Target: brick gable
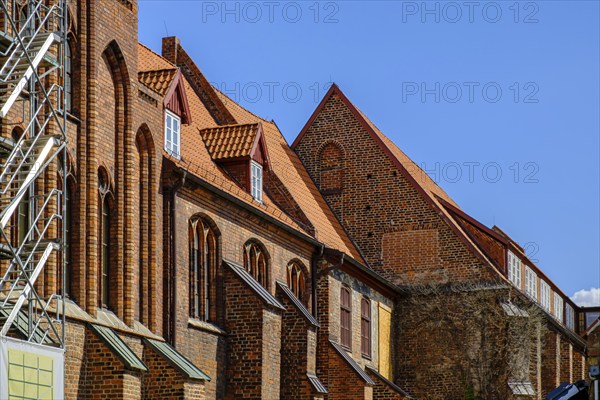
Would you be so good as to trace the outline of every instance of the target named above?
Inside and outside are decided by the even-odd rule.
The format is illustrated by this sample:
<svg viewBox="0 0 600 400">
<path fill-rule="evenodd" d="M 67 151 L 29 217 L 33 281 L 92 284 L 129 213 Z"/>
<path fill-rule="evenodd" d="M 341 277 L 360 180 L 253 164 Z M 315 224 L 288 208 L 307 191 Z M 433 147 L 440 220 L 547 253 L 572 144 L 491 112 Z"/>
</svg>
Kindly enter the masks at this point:
<svg viewBox="0 0 600 400">
<path fill-rule="evenodd" d="M 322 182 L 324 172 L 327 179 L 340 181 L 340 174 L 331 176 L 332 166 L 341 162 L 339 152 L 331 159 L 331 143 L 335 145 L 343 155 L 343 187 L 335 191 L 325 190 L 322 193 L 350 235 L 357 244 L 370 266 L 394 283 L 400 285 L 437 282 L 444 283 L 457 279 L 466 280 L 493 280 L 499 278 L 485 258 L 448 215 L 442 213 L 432 200 L 435 193 L 441 193 L 440 189 L 431 189 L 432 183 L 425 181 L 416 182 L 414 176 L 406 173 L 413 166 L 404 164 L 404 171 L 393 160 L 399 161 L 383 149 L 381 140 L 376 140 L 370 130 L 369 124 L 360 120 L 360 114 L 351 107 L 338 89 L 333 89 L 324 99 L 322 104 L 293 147 L 318 187 L 330 189 L 332 182 Z M 425 189 L 417 184 L 424 182 Z"/>
</svg>

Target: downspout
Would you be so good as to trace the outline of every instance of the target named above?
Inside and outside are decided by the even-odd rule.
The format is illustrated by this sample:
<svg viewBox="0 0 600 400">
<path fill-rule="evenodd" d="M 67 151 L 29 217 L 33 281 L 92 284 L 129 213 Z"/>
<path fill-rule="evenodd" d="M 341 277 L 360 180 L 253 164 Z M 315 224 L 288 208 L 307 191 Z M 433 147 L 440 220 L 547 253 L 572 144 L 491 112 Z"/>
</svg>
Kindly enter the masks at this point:
<svg viewBox="0 0 600 400">
<path fill-rule="evenodd" d="M 173 347 L 176 347 L 176 341 L 177 299 L 175 288 L 177 287 L 176 258 L 177 250 L 176 221 L 176 198 L 177 193 L 185 183 L 186 176 L 186 172 L 184 171 L 180 180 L 174 184 L 170 190 L 170 227 L 169 231 L 170 237 L 170 252 L 169 281 L 170 285 L 169 290 L 170 303 L 169 334 L 171 343 Z"/>
<path fill-rule="evenodd" d="M 318 316 L 317 311 L 317 282 L 318 266 L 318 262 L 322 256 L 324 252 L 324 246 L 322 243 L 313 254 L 311 265 L 311 270 L 312 292 L 312 305 L 313 315 L 316 320 Z"/>
</svg>

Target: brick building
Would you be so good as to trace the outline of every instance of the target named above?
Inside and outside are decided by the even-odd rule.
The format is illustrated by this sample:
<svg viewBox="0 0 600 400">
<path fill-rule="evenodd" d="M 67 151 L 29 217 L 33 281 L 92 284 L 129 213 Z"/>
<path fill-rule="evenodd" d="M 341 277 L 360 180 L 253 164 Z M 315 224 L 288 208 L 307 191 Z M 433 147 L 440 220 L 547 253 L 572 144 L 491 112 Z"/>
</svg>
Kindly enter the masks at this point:
<svg viewBox="0 0 600 400">
<path fill-rule="evenodd" d="M 563 382 L 586 378 L 584 326 L 581 310 L 526 256 L 523 249 L 498 227 L 488 228 L 467 214 L 422 170 L 373 124 L 344 94 L 337 86 L 333 85 L 292 145 L 328 203 L 373 270 L 400 288 L 402 295 L 397 298 L 393 323 L 393 365 L 391 379 L 417 398 L 439 399 L 458 398 L 502 399 L 528 397 L 540 398 Z"/>
<path fill-rule="evenodd" d="M 132 0 L 69 1 L 66 91 L 68 143 L 66 153 L 67 174 L 37 178 L 48 186 L 55 180 L 65 192 L 66 211 L 65 280 L 61 280 L 60 262 L 55 258 L 36 283 L 36 290 L 47 299 L 54 293 L 63 293 L 66 321 L 64 399 L 383 399 L 514 398 L 524 395 L 538 398 L 562 381 L 582 378 L 585 364 L 580 311 L 524 254 L 521 248 L 498 228 L 488 229 L 466 214 L 333 86 L 292 147 L 288 145 L 275 123 L 256 116 L 213 87 L 176 37 L 163 38 L 161 55 L 137 42 L 137 2 Z M 17 137 L 27 130 L 16 108 L 0 124 L 2 138 Z M 20 236 L 22 214 L 17 216 L 11 236 Z M 24 333 L 16 328 L 9 335 L 19 337 Z"/>
</svg>

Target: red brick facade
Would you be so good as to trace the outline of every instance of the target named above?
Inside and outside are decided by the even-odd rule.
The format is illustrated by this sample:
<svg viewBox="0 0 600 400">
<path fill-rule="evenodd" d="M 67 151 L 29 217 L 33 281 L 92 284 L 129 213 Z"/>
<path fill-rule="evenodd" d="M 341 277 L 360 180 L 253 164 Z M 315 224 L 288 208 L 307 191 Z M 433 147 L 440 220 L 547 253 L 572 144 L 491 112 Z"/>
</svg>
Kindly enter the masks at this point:
<svg viewBox="0 0 600 400">
<path fill-rule="evenodd" d="M 525 257 L 503 232 L 495 232 L 469 217 L 415 164 L 372 124 L 334 84 L 292 146 L 343 225 L 360 249 L 369 265 L 392 282 L 405 288 L 409 296 L 400 296 L 396 303 L 394 338 L 394 381 L 417 398 L 440 399 L 480 396 L 501 399 L 512 397 L 509 382 L 528 382 L 540 398 L 561 382 L 581 379 L 580 363 L 585 350 L 585 342 L 575 333 L 564 328 L 564 320 L 557 325 L 555 319 L 535 305 L 521 292 L 507 291 L 507 249 L 523 256 L 523 262 L 540 275 L 539 269 Z M 516 300 L 515 295 L 529 314 L 529 337 L 515 341 L 515 328 L 509 328 L 517 319 L 508 315 L 500 304 Z M 499 356 L 486 355 L 487 347 L 511 349 Z M 525 270 L 523 266 L 520 289 L 525 292 Z M 484 319 L 477 318 L 478 310 L 485 310 Z M 482 373 L 482 368 L 493 370 L 493 374 Z M 560 290 L 550 283 L 552 292 Z M 328 297 L 327 302 L 331 304 L 336 300 Z"/>
<path fill-rule="evenodd" d="M 337 89 L 328 96 L 291 149 L 274 123 L 253 115 L 213 88 L 176 38 L 164 38 L 162 56 L 138 43 L 137 1 L 126 0 L 70 2 L 70 43 L 73 54 L 73 99 L 68 121 L 69 208 L 68 295 L 65 365 L 65 399 L 88 399 L 363 400 L 417 398 L 448 399 L 483 390 L 469 358 L 482 341 L 482 349 L 504 344 L 508 330 L 474 330 L 463 306 L 467 285 L 486 285 L 490 295 L 483 300 L 493 317 L 476 322 L 496 321 L 503 312 L 502 302 L 513 301 L 526 309 L 525 296 L 506 289 L 505 240 L 494 239 L 468 220 L 453 223 L 449 199 L 407 163 L 400 169 L 397 156 L 382 149 L 388 139 L 371 136 L 372 127 Z M 581 339 L 545 315 L 553 329 L 540 325 L 540 340 L 528 336 L 517 350 L 536 355 L 524 368 L 540 396 L 564 380 L 574 380 L 585 374 Z M 238 125 L 260 125 L 260 152 L 213 162 L 200 131 Z M 413 300 L 431 302 L 427 294 L 410 292 L 412 288 L 433 283 L 454 290 L 440 294 L 445 307 L 423 318 Z M 148 344 L 148 339 L 165 341 L 211 379 L 192 377 Z M 100 339 L 89 324 L 107 326 L 144 365 L 141 369 L 128 367 L 119 352 Z M 179 153 L 170 148 L 165 135 L 167 112 L 181 119 Z M 47 297 L 60 289 L 55 259 L 39 282 L 39 292 Z M 253 197 L 249 165 L 251 159 L 263 167 L 263 199 Z M 445 338 L 452 322 L 468 333 L 461 348 Z M 487 400 L 508 398 L 508 372 L 490 384 L 499 389 Z M 24 117 L 13 110 L 0 127 L 3 138 L 11 135 L 11 123 Z M 503 371 L 509 362 L 501 358 L 492 366 Z M 348 295 L 347 305 L 341 303 L 341 291 Z M 46 178 L 45 185 L 54 185 L 54 178 Z"/>
</svg>

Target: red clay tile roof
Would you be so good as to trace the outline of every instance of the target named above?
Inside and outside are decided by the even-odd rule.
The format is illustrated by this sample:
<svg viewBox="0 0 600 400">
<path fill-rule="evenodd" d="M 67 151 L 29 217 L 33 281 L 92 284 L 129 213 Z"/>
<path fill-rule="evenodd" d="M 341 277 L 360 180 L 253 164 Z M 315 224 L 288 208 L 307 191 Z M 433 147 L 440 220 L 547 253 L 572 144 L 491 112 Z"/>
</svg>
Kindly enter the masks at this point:
<svg viewBox="0 0 600 400">
<path fill-rule="evenodd" d="M 263 135 L 269 155 L 271 169 L 279 178 L 314 227 L 315 234 L 311 236 L 312 229 L 293 219 L 273 202 L 265 192 L 262 203 L 257 202 L 251 195 L 235 183 L 213 160 L 202 138 L 201 131 L 214 128 L 219 125 L 206 108 L 188 81 L 184 77 L 184 84 L 193 123 L 181 126 L 181 159 L 176 159 L 163 152 L 164 157 L 171 159 L 177 166 L 184 169 L 210 184 L 301 233 L 310 236 L 326 246 L 343 252 L 360 262 L 365 263 L 359 252 L 348 237 L 337 219 L 314 184 L 297 155 L 290 148 L 274 122 L 265 120 L 251 113 L 214 88 L 216 94 L 234 118 L 237 124 L 255 126 L 261 122 Z M 174 68 L 174 65 L 141 44 L 139 48 L 140 71 L 153 71 Z"/>
<path fill-rule="evenodd" d="M 214 161 L 225 159 L 237 158 L 250 156 L 251 151 L 255 143 L 259 129 L 259 122 L 254 124 L 232 125 L 221 126 L 217 127 L 204 129 L 199 132 L 202 137 L 209 153 Z"/>
<path fill-rule="evenodd" d="M 239 123 L 252 123 L 258 121 L 262 121 L 264 135 L 268 149 L 271 168 L 284 184 L 296 202 L 301 208 L 316 230 L 316 239 L 328 247 L 341 251 L 364 264 L 364 260 L 357 249 L 347 235 L 312 180 L 298 156 L 290 147 L 274 122 L 262 119 L 239 105 L 219 91 L 217 91 L 226 107 Z"/>
<path fill-rule="evenodd" d="M 141 43 L 138 43 L 138 71 L 148 71 L 155 70 L 172 69 L 177 67 L 172 63 Z"/>
<path fill-rule="evenodd" d="M 139 81 L 153 91 L 160 95 L 164 97 L 167 93 L 174 79 L 177 74 L 177 68 L 170 68 L 172 69 L 167 69 L 151 71 L 144 71 L 138 73 L 138 77 Z"/>
</svg>

